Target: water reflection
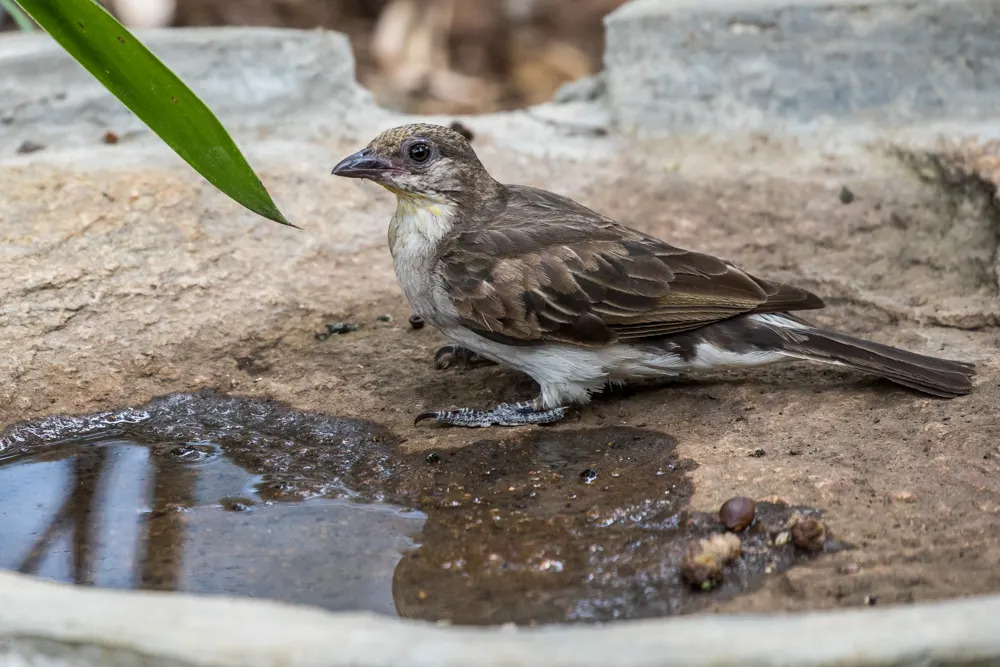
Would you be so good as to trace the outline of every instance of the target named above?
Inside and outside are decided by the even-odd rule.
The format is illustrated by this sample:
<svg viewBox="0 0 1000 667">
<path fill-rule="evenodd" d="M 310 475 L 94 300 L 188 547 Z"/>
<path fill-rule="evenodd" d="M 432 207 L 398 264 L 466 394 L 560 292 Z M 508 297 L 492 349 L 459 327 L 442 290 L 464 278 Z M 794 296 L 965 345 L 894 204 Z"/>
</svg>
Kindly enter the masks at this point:
<svg viewBox="0 0 1000 667">
<path fill-rule="evenodd" d="M 294 503 L 264 503 L 256 491 L 264 477 L 250 473 L 223 457 L 190 454 L 200 450 L 183 444 L 146 445 L 125 438 L 64 444 L 36 454 L 7 457 L 0 466 L 0 567 L 82 585 L 254 596 L 323 606 L 332 609 L 367 610 L 394 615 L 390 581 L 402 552 L 415 545 L 408 537 L 420 529 L 424 515 L 390 506 L 320 498 Z"/>
</svg>

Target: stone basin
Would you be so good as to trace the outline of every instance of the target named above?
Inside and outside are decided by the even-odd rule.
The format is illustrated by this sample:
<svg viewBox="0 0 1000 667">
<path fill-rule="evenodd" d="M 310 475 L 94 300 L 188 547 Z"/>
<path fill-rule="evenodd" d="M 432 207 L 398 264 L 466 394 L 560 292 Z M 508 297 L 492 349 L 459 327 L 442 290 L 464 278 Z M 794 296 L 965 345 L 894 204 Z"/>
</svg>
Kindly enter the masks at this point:
<svg viewBox="0 0 1000 667">
<path fill-rule="evenodd" d="M 300 232 L 259 219 L 210 189 L 41 35 L 0 38 L 0 296 L 0 428 L 59 415 L 87 415 L 206 390 L 283 404 L 296 411 L 373 423 L 391 435 L 395 454 L 422 463 L 430 453 L 511 451 L 552 436 L 561 451 L 593 434 L 635 429 L 660 435 L 664 456 L 687 462 L 685 509 L 708 517 L 731 495 L 821 510 L 830 532 L 852 548 L 825 553 L 765 578 L 744 594 L 711 598 L 669 617 L 578 625 L 442 627 L 431 616 L 333 612 L 265 600 L 172 593 L 97 590 L 0 572 L 0 655 L 16 664 L 300 665 L 989 664 L 1000 656 L 1000 482 L 996 237 L 990 143 L 949 131 L 945 116 L 873 123 L 836 116 L 804 129 L 711 126 L 635 140 L 609 99 L 586 95 L 510 114 L 460 119 L 476 134 L 472 144 L 497 178 L 553 189 L 678 245 L 722 255 L 760 274 L 800 284 L 828 300 L 818 323 L 914 350 L 975 361 L 981 370 L 973 394 L 950 402 L 925 398 L 858 375 L 803 365 L 707 376 L 603 396 L 571 422 L 543 430 L 474 432 L 412 426 L 412 417 L 423 409 L 521 399 L 533 390 L 530 381 L 496 367 L 435 370 L 431 357 L 443 340 L 429 328 L 413 330 L 385 248 L 385 227 L 394 203 L 380 188 L 329 177 L 332 164 L 402 118 L 375 107 L 354 82 L 349 47 L 336 33 L 265 30 L 178 30 L 142 36 L 220 115 Z M 317 338 L 331 321 L 360 324 L 357 331 Z M 25 140 L 45 147 L 27 155 L 16 151 Z M 114 146 L 100 141 L 108 129 L 122 137 Z"/>
</svg>

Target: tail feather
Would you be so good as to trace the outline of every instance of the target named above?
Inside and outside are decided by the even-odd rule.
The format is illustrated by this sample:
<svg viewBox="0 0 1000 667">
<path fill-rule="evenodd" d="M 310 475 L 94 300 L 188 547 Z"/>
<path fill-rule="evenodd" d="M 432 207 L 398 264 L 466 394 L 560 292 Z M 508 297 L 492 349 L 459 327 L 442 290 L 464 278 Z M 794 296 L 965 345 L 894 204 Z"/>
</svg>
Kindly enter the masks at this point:
<svg viewBox="0 0 1000 667">
<path fill-rule="evenodd" d="M 899 384 L 934 396 L 950 398 L 969 393 L 972 387 L 972 378 L 976 373 L 974 364 L 922 355 L 885 345 L 826 330 L 797 327 L 794 331 L 794 340 L 786 340 L 782 352 L 788 356 L 826 363 L 841 365 L 879 376 Z"/>
</svg>

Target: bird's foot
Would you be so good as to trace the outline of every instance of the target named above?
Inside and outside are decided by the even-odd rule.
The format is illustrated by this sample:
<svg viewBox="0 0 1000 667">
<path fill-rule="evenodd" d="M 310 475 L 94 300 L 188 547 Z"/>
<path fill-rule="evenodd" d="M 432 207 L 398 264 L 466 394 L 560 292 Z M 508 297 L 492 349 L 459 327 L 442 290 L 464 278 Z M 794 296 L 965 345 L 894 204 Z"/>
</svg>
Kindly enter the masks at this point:
<svg viewBox="0 0 1000 667">
<path fill-rule="evenodd" d="M 569 407 L 564 406 L 548 409 L 539 409 L 535 401 L 524 401 L 524 402 L 500 404 L 489 410 L 479 410 L 468 408 L 462 408 L 446 411 L 425 412 L 417 416 L 414 425 L 424 420 L 432 419 L 443 425 L 467 427 L 512 426 L 552 423 L 561 420 Z"/>
<path fill-rule="evenodd" d="M 490 365 L 496 363 L 491 360 L 485 358 L 470 349 L 456 345 L 447 345 L 438 349 L 434 356 L 434 365 L 436 369 L 443 370 L 455 365 L 461 364 L 467 367 L 472 367 L 482 365 Z"/>
</svg>

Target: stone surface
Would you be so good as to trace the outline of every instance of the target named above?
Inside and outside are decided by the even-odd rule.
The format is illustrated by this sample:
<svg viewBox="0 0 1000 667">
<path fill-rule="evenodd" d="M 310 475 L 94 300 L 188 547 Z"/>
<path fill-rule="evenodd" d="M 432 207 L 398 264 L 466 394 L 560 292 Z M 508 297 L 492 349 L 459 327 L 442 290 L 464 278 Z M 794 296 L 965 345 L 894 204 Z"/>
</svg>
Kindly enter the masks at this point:
<svg viewBox="0 0 1000 667">
<path fill-rule="evenodd" d="M 482 432 L 412 427 L 413 415 L 425 409 L 519 400 L 535 391 L 530 381 L 498 368 L 433 370 L 433 351 L 444 342 L 430 327 L 412 331 L 384 241 L 393 199 L 378 187 L 329 177 L 329 167 L 398 119 L 373 108 L 357 87 L 324 82 L 348 66 L 340 39 L 327 34 L 238 31 L 153 33 L 146 38 L 156 53 L 176 52 L 180 70 L 186 45 L 203 44 L 186 77 L 221 115 L 299 231 L 256 218 L 206 185 L 147 131 L 141 131 L 70 62 L 34 37 L 0 38 L 3 103 L 15 116 L 0 132 L 0 425 L 57 412 L 89 412 L 144 402 L 152 396 L 204 387 L 279 399 L 298 409 L 372 419 L 397 432 L 411 449 L 440 451 L 482 439 Z M 941 153 L 930 143 L 911 144 L 903 159 L 860 144 L 830 155 L 788 137 L 746 134 L 640 143 L 606 132 L 601 109 L 577 100 L 545 109 L 463 120 L 475 133 L 474 148 L 498 179 L 549 188 L 680 246 L 719 254 L 763 276 L 795 282 L 826 297 L 829 307 L 812 318 L 821 324 L 919 351 L 975 361 L 981 372 L 972 395 L 951 401 L 933 400 L 835 369 L 796 365 L 712 376 L 600 398 L 567 427 L 640 426 L 676 436 L 678 455 L 696 460 L 694 506 L 709 512 L 734 494 L 824 507 L 831 530 L 856 548 L 821 558 L 748 596 L 719 605 L 718 612 L 782 612 L 921 602 L 1000 591 L 1000 403 L 996 284 L 997 220 L 986 172 L 939 174 L 924 163 Z M 333 644 L 346 664 L 461 664 L 495 658 L 498 664 L 607 664 L 659 664 L 712 657 L 716 645 L 733 661 L 813 664 L 937 660 L 957 664 L 1000 652 L 995 643 L 996 598 L 944 607 L 894 609 L 901 617 L 856 610 L 844 615 L 783 617 L 766 632 L 752 618 L 697 619 L 517 633 L 438 629 L 365 617 L 336 622 L 307 610 L 289 610 L 269 627 L 253 620 L 257 604 L 143 596 L 132 608 L 117 594 L 48 587 L 5 575 L 0 584 L 0 649 L 59 661 L 132 664 L 148 653 L 164 664 L 273 664 L 292 653 L 303 664 L 330 664 Z M 274 69 L 270 96 L 250 80 L 239 104 L 226 103 L 238 69 L 226 69 L 226 60 Z M 313 335 L 335 320 L 363 323 L 361 330 L 319 342 Z M 278 62 L 287 47 L 304 68 L 283 74 Z M 15 151 L 27 139 L 47 146 L 29 155 Z M 66 650 L 86 635 L 102 648 Z M 100 141 L 108 128 L 124 135 L 114 146 Z M 168 629 L 187 632 L 189 653 Z M 46 95 L 24 91 L 37 77 Z M 855 194 L 851 204 L 840 203 L 844 185 Z M 119 624 L 147 618 L 124 635 Z M 196 67 L 207 52 L 216 67 Z"/>
<path fill-rule="evenodd" d="M 255 29 L 252 49 L 246 48 L 238 31 L 204 29 L 136 31 L 145 44 L 195 91 L 230 130 L 266 127 L 269 136 L 297 137 L 303 133 L 340 132 L 353 123 L 350 114 L 370 103 L 370 95 L 355 82 L 353 59 L 347 38 L 338 33 L 319 31 L 288 32 L 276 29 Z M 64 51 L 53 47 L 51 38 L 44 34 L 4 33 L 0 42 L 0 58 L 5 74 L 0 80 L 0 155 L 6 155 L 26 139 L 61 148 L 95 146 L 109 129 L 125 140 L 152 136 L 147 128 Z M 315 117 L 307 128 L 290 121 L 306 113 Z"/>
<path fill-rule="evenodd" d="M 623 129 L 653 136 L 685 131 L 717 131 L 729 129 L 810 130 L 831 121 L 889 125 L 947 119 L 977 122 L 995 118 L 995 91 L 1000 83 L 1000 6 L 989 0 L 938 0 L 918 3 L 895 0 L 874 1 L 756 0 L 698 2 L 685 0 L 634 0 L 608 16 L 605 61 L 608 90 L 617 124 Z"/>
</svg>

